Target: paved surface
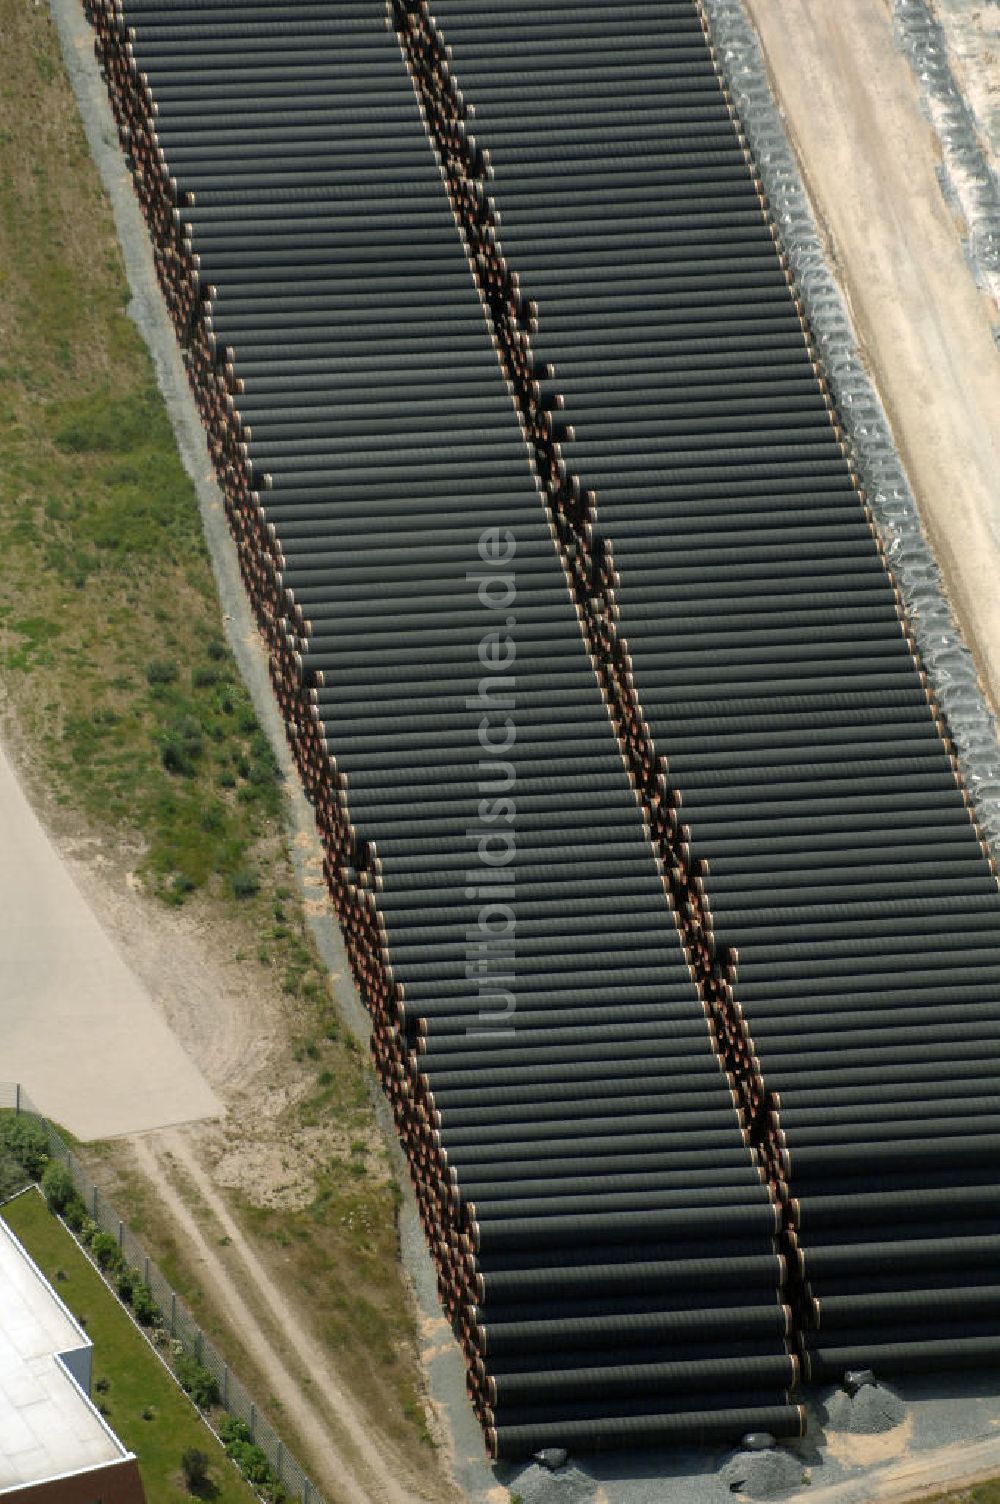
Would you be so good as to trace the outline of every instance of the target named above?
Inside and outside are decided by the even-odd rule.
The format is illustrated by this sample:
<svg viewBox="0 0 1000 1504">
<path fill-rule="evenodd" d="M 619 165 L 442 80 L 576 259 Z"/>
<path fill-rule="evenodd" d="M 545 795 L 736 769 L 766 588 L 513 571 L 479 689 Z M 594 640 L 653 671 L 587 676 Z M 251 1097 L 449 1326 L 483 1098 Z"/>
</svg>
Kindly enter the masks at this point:
<svg viewBox="0 0 1000 1504">
<path fill-rule="evenodd" d="M 221 1104 L 165 1023 L 150 995 L 128 968 L 72 880 L 27 801 L 7 759 L 0 748 L 0 1041 L 4 1077 L 22 1082 L 40 1109 L 82 1139 L 95 1139 L 170 1125 L 220 1113 Z"/>
</svg>

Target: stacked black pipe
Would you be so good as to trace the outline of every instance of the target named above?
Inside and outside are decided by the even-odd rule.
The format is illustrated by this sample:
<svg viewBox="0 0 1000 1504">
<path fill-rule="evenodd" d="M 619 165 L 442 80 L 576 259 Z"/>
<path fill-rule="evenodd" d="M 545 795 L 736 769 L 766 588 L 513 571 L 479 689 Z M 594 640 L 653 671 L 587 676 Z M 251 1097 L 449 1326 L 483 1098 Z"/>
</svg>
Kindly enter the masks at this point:
<svg viewBox="0 0 1000 1504">
<path fill-rule="evenodd" d="M 531 342 L 537 323 L 537 304 L 521 289 L 518 273 L 505 258 L 498 230 L 499 217 L 486 180 L 488 156 L 471 131 L 472 116 L 448 62 L 448 47 L 425 3 L 393 0 L 391 9 L 402 47 L 493 329 L 497 353 L 519 412 L 551 520 L 553 534 L 572 588 L 586 639 L 665 873 L 674 905 L 686 917 L 682 932 L 686 953 L 747 1121 L 754 1122 L 766 1108 L 762 1082 L 743 1016 L 734 1005 L 726 968 L 721 965 L 699 876 L 702 864 L 691 852 L 690 833 L 679 817 L 679 792 L 669 784 L 666 764 L 655 745 L 636 692 L 627 647 L 619 632 L 611 545 L 594 526 L 594 494 L 567 465 L 563 449 L 574 439 L 552 365 L 538 357 Z M 774 1135 L 763 1135 L 758 1143 L 764 1167 L 778 1199 L 787 1199 L 782 1151 Z M 794 1235 L 788 1214 L 788 1245 L 794 1253 Z"/>
<path fill-rule="evenodd" d="M 752 1050 L 744 1100 L 762 1158 L 791 1181 L 788 1247 L 799 1266 L 798 1313 L 811 1372 L 825 1378 L 869 1362 L 885 1373 L 999 1361 L 1000 1101 L 993 1088 L 1000 1052 L 1000 912 L 995 871 L 969 809 L 945 726 L 922 669 L 823 380 L 756 173 L 695 3 L 500 2 L 487 14 L 467 0 L 398 1 L 393 14 L 508 366 L 521 361 L 559 402 L 559 428 L 531 427 L 531 402 L 521 406 L 563 556 L 578 567 L 577 590 L 612 635 L 624 715 L 646 729 L 649 761 L 667 789 L 688 943 L 709 1009 L 741 1019 Z M 529 330 L 505 342 L 513 302 L 529 308 Z M 663 805 L 638 777 L 647 806 Z"/>
<path fill-rule="evenodd" d="M 798 1369 L 790 1353 L 774 1159 L 751 1148 L 740 1079 L 753 1075 L 744 1031 L 736 1040 L 695 984 L 706 932 L 675 900 L 688 867 L 671 812 L 677 802 L 619 685 L 625 668 L 581 618 L 591 612 L 538 489 L 482 309 L 392 29 L 378 4 L 195 0 L 90 0 L 100 60 L 224 493 L 246 583 L 270 651 L 273 682 L 325 846 L 327 878 L 372 1024 L 374 1060 L 395 1114 L 448 1313 L 468 1359 L 469 1391 L 494 1455 L 519 1455 L 551 1442 L 579 1447 L 738 1437 L 748 1427 L 797 1434 L 802 1412 L 787 1399 Z M 442 117 L 438 128 L 467 169 L 448 184 L 462 224 L 482 213 L 474 143 Z M 526 356 L 507 373 L 510 392 L 554 438 L 556 404 Z M 527 332 L 532 314 L 512 284 L 504 288 L 505 330 Z"/>
</svg>

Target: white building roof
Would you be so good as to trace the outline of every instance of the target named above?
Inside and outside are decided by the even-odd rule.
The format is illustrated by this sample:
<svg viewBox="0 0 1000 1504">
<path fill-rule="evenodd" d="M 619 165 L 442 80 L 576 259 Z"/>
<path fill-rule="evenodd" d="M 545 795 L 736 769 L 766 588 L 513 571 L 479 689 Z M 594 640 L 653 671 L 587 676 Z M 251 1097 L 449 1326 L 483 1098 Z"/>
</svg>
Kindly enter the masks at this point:
<svg viewBox="0 0 1000 1504">
<path fill-rule="evenodd" d="M 76 1472 L 129 1456 L 75 1379 L 71 1369 L 88 1381 L 91 1342 L 5 1223 L 0 1218 L 0 1494 L 9 1489 Z"/>
</svg>

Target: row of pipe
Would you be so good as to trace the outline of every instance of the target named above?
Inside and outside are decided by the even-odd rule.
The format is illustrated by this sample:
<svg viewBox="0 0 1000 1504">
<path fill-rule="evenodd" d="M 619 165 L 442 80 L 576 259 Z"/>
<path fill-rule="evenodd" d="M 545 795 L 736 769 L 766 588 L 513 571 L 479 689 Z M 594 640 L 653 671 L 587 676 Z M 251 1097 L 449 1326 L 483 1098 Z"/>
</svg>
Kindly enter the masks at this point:
<svg viewBox="0 0 1000 1504">
<path fill-rule="evenodd" d="M 610 704 L 628 766 L 669 879 L 672 902 L 682 917 L 685 948 L 728 1067 L 734 1078 L 745 1120 L 757 1128 L 754 1138 L 776 1195 L 786 1201 L 784 1156 L 776 1133 L 768 1132 L 775 1111 L 766 1096 L 746 1023 L 733 1001 L 733 959 L 717 943 L 704 889 L 702 862 L 691 849 L 691 836 L 666 762 L 655 745 L 636 690 L 630 654 L 620 632 L 612 542 L 599 531 L 595 492 L 566 462 L 574 435 L 571 424 L 557 417 L 565 407 L 555 368 L 535 355 L 531 339 L 538 326 L 538 302 L 526 294 L 503 252 L 498 209 L 490 190 L 490 154 L 470 129 L 474 124 L 449 59 L 449 49 L 426 0 L 391 0 L 390 11 L 429 135 L 439 159 L 455 213 L 489 315 L 498 355 L 517 406 L 597 673 Z M 795 1239 L 790 1217 L 785 1229 L 789 1249 L 794 1251 Z M 766 206 L 759 178 L 752 179 L 759 204 Z M 736 117 L 727 95 L 726 106 L 732 120 Z M 782 257 L 783 276 L 792 281 Z"/>
<path fill-rule="evenodd" d="M 560 412 L 560 431 L 532 424 L 532 408 L 512 382 L 564 556 L 572 567 L 595 658 L 607 654 L 617 722 L 644 727 L 639 768 L 656 768 L 670 794 L 669 821 L 658 824 L 648 781 L 637 777 L 692 935 L 687 947 L 723 1041 L 741 1039 L 750 1069 L 734 1064 L 747 1123 L 783 1199 L 798 1326 L 808 1372 L 820 1378 L 869 1362 L 891 1371 L 995 1362 L 1000 1353 L 1000 1310 L 984 1258 L 996 1235 L 997 1101 L 987 1090 L 997 1065 L 1000 916 L 995 867 L 976 824 L 946 727 L 919 656 L 825 381 L 764 194 L 698 5 L 647 0 L 618 13 L 603 3 L 498 4 L 487 19 L 462 0 L 392 0 L 393 19 L 493 320 L 501 360 L 543 376 Z"/>
<path fill-rule="evenodd" d="M 627 686 L 630 674 L 604 611 L 601 549 L 552 548 L 557 523 L 539 501 L 509 397 L 526 402 L 557 457 L 560 406 L 522 339 L 533 313 L 491 261 L 482 279 L 492 341 L 385 13 L 373 4 L 232 5 L 225 0 L 88 0 L 96 49 L 226 503 L 245 582 L 270 654 L 272 681 L 325 848 L 324 868 L 356 980 L 372 1017 L 372 1055 L 405 1151 L 444 1306 L 466 1355 L 469 1393 L 493 1456 L 518 1456 L 547 1444 L 594 1446 L 733 1439 L 749 1427 L 794 1435 L 802 1426 L 786 1284 L 792 1207 L 779 1205 L 780 1160 L 750 1143 L 755 1065 L 738 1015 L 694 985 L 713 965 L 709 933 L 690 904 L 689 862 L 673 799 Z M 467 583 L 513 546 L 516 742 L 484 759 L 481 730 L 498 610 Z M 516 804 L 516 947 L 483 942 L 482 917 L 507 891 L 489 861 L 476 869 L 469 828 L 491 827 L 507 778 Z M 507 1030 L 503 1006 L 485 1018 L 474 976 L 486 959 L 516 964 L 516 1021 Z M 472 218 L 486 206 L 478 190 L 447 178 L 451 200 Z M 509 338 L 497 332 L 493 304 L 515 310 Z M 477 166 L 474 144 L 457 128 L 451 148 Z M 470 982 L 470 932 L 481 944 Z M 571 480 L 560 507 L 577 507 Z"/>
</svg>

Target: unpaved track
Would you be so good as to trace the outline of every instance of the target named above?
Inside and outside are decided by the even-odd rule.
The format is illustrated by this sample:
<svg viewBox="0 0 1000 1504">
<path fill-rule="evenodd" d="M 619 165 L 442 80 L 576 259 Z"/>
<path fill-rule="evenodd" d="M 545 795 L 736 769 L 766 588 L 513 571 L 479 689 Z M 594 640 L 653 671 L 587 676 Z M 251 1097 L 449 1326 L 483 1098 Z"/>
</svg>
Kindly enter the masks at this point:
<svg viewBox="0 0 1000 1504">
<path fill-rule="evenodd" d="M 894 48 L 886 0 L 744 0 L 763 44 L 773 86 L 801 165 L 811 200 L 827 235 L 865 357 L 885 407 L 952 604 L 996 708 L 1000 706 L 1000 356 L 989 330 L 999 313 L 974 284 L 961 247 L 958 230 L 935 179 L 938 146 L 922 113 L 909 64 Z"/>
<path fill-rule="evenodd" d="M 236 1332 L 268 1378 L 271 1391 L 291 1417 L 324 1474 L 317 1481 L 336 1504 L 426 1504 L 427 1495 L 412 1491 L 400 1481 L 409 1470 L 371 1430 L 370 1422 L 343 1387 L 329 1357 L 248 1242 L 182 1131 L 170 1131 L 132 1141 L 141 1171 L 156 1187 L 161 1205 L 182 1232 L 197 1263 L 198 1278 L 209 1301 Z M 226 1262 L 173 1182 L 170 1175 L 177 1168 L 197 1192 L 229 1240 Z M 284 1355 L 290 1350 L 296 1355 L 294 1371 Z M 311 1377 L 309 1388 L 303 1388 L 303 1373 Z M 234 1258 L 239 1268 L 234 1278 Z"/>
<path fill-rule="evenodd" d="M 903 1457 L 871 1469 L 862 1477 L 828 1486 L 813 1486 L 788 1497 L 788 1504 L 851 1504 L 917 1504 L 921 1501 L 938 1498 L 943 1492 L 964 1489 L 994 1478 L 1000 1473 L 1000 1440 L 993 1437 L 980 1441 L 966 1441 L 924 1451 L 907 1451 Z"/>
</svg>

